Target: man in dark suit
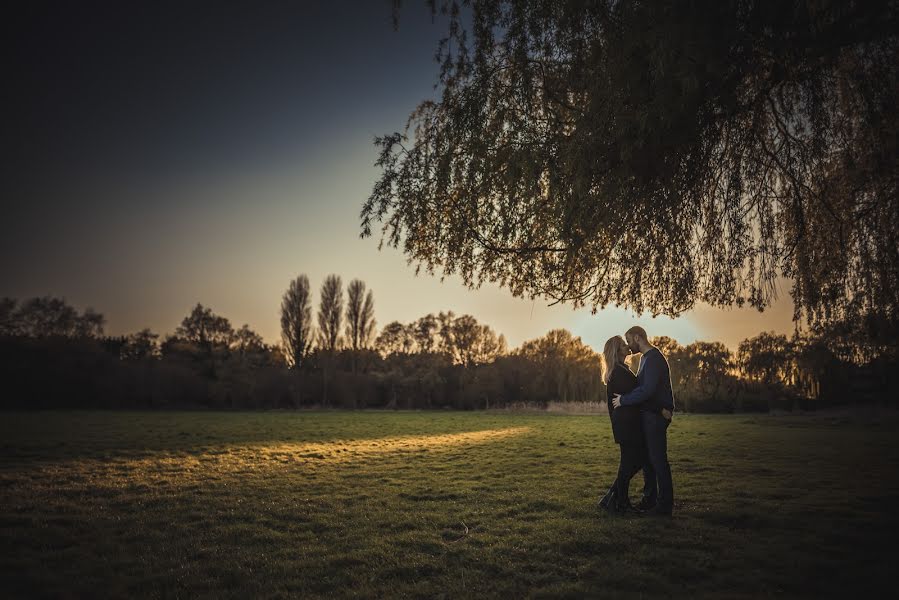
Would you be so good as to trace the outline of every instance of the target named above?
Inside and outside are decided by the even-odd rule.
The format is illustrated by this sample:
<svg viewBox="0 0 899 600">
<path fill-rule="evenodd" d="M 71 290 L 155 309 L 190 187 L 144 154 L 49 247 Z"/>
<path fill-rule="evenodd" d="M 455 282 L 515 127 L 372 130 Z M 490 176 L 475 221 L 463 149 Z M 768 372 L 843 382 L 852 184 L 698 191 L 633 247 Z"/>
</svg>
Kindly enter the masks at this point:
<svg viewBox="0 0 899 600">
<path fill-rule="evenodd" d="M 667 430 L 673 416 L 674 402 L 668 362 L 659 349 L 649 344 L 645 330 L 637 325 L 626 332 L 625 340 L 632 351 L 642 354 L 637 376 L 637 387 L 625 394 L 616 394 L 613 400 L 613 407 L 640 405 L 648 462 L 644 468 L 644 485 L 643 498 L 637 507 L 658 515 L 671 516 L 673 508 L 673 482 L 667 455 Z"/>
</svg>

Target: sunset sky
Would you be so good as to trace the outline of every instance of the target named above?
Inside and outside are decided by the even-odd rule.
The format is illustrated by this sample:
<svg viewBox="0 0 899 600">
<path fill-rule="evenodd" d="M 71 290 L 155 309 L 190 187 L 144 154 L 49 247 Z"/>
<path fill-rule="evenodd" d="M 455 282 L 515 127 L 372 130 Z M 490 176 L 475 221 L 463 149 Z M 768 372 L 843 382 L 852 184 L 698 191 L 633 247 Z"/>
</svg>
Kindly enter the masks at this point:
<svg viewBox="0 0 899 600">
<path fill-rule="evenodd" d="M 606 338 L 639 322 L 653 335 L 670 335 L 685 344 L 698 339 L 723 341 L 731 347 L 762 330 L 792 331 L 788 287 L 781 286 L 781 300 L 769 311 L 699 308 L 675 320 L 613 308 L 598 312 L 518 298 L 488 283 L 475 292 L 464 287 L 458 277 L 416 276 L 399 249 L 377 250 L 379 235 L 360 240 L 360 210 L 376 178 L 374 136 L 401 130 L 414 106 L 433 95 L 438 72 L 432 56 L 445 27 L 439 18 L 433 23 L 424 1 L 405 1 L 397 31 L 392 30 L 390 0 L 356 2 L 232 3 L 166 2 L 32 2 L 6 18 L 13 62 L 4 85 L 14 106 L 5 133 L 3 217 L 0 221 L 0 295 L 22 299 L 37 295 L 62 296 L 79 309 L 91 306 L 108 317 L 107 334 L 126 334 L 145 327 L 167 334 L 199 301 L 238 326 L 247 323 L 271 343 L 279 339 L 279 301 L 291 278 L 307 273 L 318 301 L 318 289 L 327 273 L 364 280 L 374 291 L 378 327 L 396 319 L 405 322 L 443 310 L 472 315 L 505 335 L 512 348 L 555 328 L 566 328 L 600 351 Z"/>
</svg>

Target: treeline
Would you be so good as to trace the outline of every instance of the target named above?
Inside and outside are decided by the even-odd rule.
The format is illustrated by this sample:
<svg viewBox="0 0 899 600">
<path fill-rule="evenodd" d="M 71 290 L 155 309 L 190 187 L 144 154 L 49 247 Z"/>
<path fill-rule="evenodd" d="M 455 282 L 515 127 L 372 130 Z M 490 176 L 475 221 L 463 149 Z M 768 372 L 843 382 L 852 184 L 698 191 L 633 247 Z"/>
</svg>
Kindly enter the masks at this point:
<svg viewBox="0 0 899 600">
<path fill-rule="evenodd" d="M 899 407 L 899 382 L 896 346 L 882 345 L 872 347 L 826 332 L 787 335 L 763 332 L 756 336 L 743 340 L 735 353 L 719 342 L 695 342 L 685 346 L 668 337 L 653 338 L 652 343 L 661 349 L 668 359 L 678 408 L 687 412 L 719 412 L 730 413 L 811 410 L 842 405 L 865 404 Z M 636 371 L 639 358 L 635 356 L 631 358 L 631 367 Z"/>
<path fill-rule="evenodd" d="M 9 298 L 0 299 L 0 374 L 4 380 L 3 408 L 207 408 L 244 409 L 327 407 L 339 408 L 479 409 L 526 405 L 546 406 L 551 402 L 604 402 L 599 354 L 562 328 L 509 350 L 504 337 L 470 315 L 428 314 L 408 323 L 392 322 L 377 331 L 373 294 L 360 279 L 351 281 L 345 294 L 340 276 L 329 275 L 322 284 L 314 320 L 309 280 L 304 274 L 291 281 L 281 300 L 281 343 L 268 344 L 246 324 L 236 329 L 227 318 L 198 303 L 169 336 L 146 329 L 124 336 L 104 336 L 105 317 L 90 308 L 80 313 L 61 299 L 46 297 L 19 302 Z M 807 409 L 857 402 L 896 402 L 896 348 L 881 350 L 871 356 L 838 336 L 787 336 L 764 333 L 742 342 L 735 354 L 721 343 L 697 342 L 684 346 L 666 337 L 653 339 L 669 359 L 678 409 L 691 412 L 732 412 Z"/>
</svg>

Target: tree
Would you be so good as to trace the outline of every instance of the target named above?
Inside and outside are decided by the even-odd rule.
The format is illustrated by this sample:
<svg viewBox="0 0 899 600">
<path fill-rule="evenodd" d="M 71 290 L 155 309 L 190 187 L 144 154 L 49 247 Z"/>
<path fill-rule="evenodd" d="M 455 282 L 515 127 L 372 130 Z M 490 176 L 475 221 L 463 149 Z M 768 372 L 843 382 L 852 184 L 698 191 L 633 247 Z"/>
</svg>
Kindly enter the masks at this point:
<svg viewBox="0 0 899 600">
<path fill-rule="evenodd" d="M 321 287 L 320 296 L 320 306 L 318 316 L 319 352 L 323 369 L 322 403 L 327 406 L 329 401 L 328 391 L 330 379 L 332 379 L 335 368 L 336 352 L 340 349 L 342 342 L 340 332 L 342 327 L 343 311 L 343 295 L 341 277 L 333 274 L 327 276 Z"/>
<path fill-rule="evenodd" d="M 163 359 L 184 361 L 205 376 L 215 380 L 222 374 L 222 370 L 230 355 L 235 333 L 228 319 L 213 313 L 211 309 L 198 303 L 175 330 L 175 334 L 166 338 L 159 348 Z"/>
<path fill-rule="evenodd" d="M 89 307 L 82 314 L 76 321 L 75 330 L 75 337 L 98 338 L 102 336 L 104 331 L 104 327 L 106 319 L 102 314 Z"/>
<path fill-rule="evenodd" d="M 14 298 L 4 297 L 0 299 L 0 336 L 10 336 L 17 335 L 18 331 L 18 325 L 15 316 L 18 303 Z"/>
<path fill-rule="evenodd" d="M 257 333 L 249 328 L 248 324 L 244 324 L 240 329 L 235 332 L 231 344 L 231 348 L 239 354 L 243 355 L 255 352 L 259 352 L 265 348 L 265 344 L 262 337 Z"/>
<path fill-rule="evenodd" d="M 658 348 L 665 357 L 668 362 L 671 371 L 672 383 L 676 383 L 680 375 L 684 370 L 684 348 L 674 339 L 668 336 L 658 336 L 650 339 L 650 344 Z M 634 372 L 639 372 L 640 365 L 644 354 L 635 354 L 628 357 L 628 362 Z"/>
<path fill-rule="evenodd" d="M 793 343 L 798 374 L 798 383 L 802 394 L 817 401 L 822 398 L 822 383 L 831 381 L 850 361 L 841 361 L 830 348 L 827 340 L 821 338 L 804 335 L 795 335 Z M 827 390 L 824 395 L 831 391 Z"/>
<path fill-rule="evenodd" d="M 9 335 L 20 335 L 37 338 L 49 337 L 98 338 L 103 335 L 105 320 L 104 316 L 89 307 L 81 314 L 64 299 L 46 296 L 32 298 L 23 302 L 16 310 L 16 301 L 9 299 L 4 299 L 3 312 L 0 316 L 5 322 L 4 327 Z"/>
<path fill-rule="evenodd" d="M 507 351 L 506 339 L 502 334 L 498 335 L 489 326 L 479 324 L 473 316 L 467 314 L 456 318 L 452 311 L 438 313 L 436 317 L 432 314 L 428 314 L 409 324 L 394 321 L 384 327 L 376 342 L 376 346 L 384 357 L 394 354 L 445 354 L 453 363 L 468 367 L 489 363 Z"/>
<path fill-rule="evenodd" d="M 415 345 L 415 338 L 412 329 L 397 321 L 393 321 L 385 326 L 376 340 L 375 345 L 383 356 L 387 356 L 398 353 L 411 353 Z"/>
<path fill-rule="evenodd" d="M 745 340 L 739 344 L 737 357 L 738 363 L 744 374 L 751 378 L 758 380 L 766 384 L 772 384 L 777 382 L 786 383 L 785 377 L 789 370 L 789 362 L 791 358 L 791 345 L 786 336 L 772 332 L 763 332 L 756 336 Z"/>
<path fill-rule="evenodd" d="M 120 356 L 123 360 L 141 360 L 160 357 L 159 335 L 154 333 L 149 328 L 145 328 L 140 331 L 127 336 L 124 344 L 121 349 Z"/>
<path fill-rule="evenodd" d="M 439 322 L 433 314 L 429 314 L 420 318 L 412 324 L 412 330 L 415 340 L 416 345 L 420 352 L 430 353 L 436 351 L 439 345 L 439 340 L 438 338 L 440 326 Z"/>
<path fill-rule="evenodd" d="M 472 315 L 462 315 L 454 320 L 451 327 L 453 356 L 454 361 L 467 367 L 489 363 L 507 350 L 504 336 L 498 335 L 487 325 L 480 325 Z"/>
<path fill-rule="evenodd" d="M 772 332 L 764 332 L 756 336 L 743 341 L 738 345 L 737 363 L 744 375 L 764 385 L 770 409 L 774 408 L 773 402 L 776 391 L 782 390 L 791 383 L 790 376 L 793 371 L 794 352 L 792 344 L 785 335 L 776 334 Z"/>
<path fill-rule="evenodd" d="M 402 248 L 418 271 L 457 273 L 470 288 L 488 279 L 508 288 L 514 296 L 544 297 L 594 309 L 612 304 L 676 316 L 701 301 L 717 306 L 749 304 L 763 310 L 772 301 L 777 276 L 791 278 L 797 320 L 805 317 L 811 324 L 881 315 L 894 325 L 899 317 L 899 197 L 895 161 L 899 120 L 899 4 L 890 0 L 844 1 L 719 0 L 642 2 L 513 0 L 431 1 L 432 8 L 449 15 L 449 33 L 439 44 L 441 98 L 421 103 L 409 118 L 405 132 L 377 137 L 381 174 L 361 212 L 361 236 L 368 236 L 375 221 L 383 222 L 381 242 Z"/>
<path fill-rule="evenodd" d="M 481 368 L 492 363 L 506 352 L 506 344 L 504 336 L 496 334 L 489 326 L 479 324 L 472 315 L 463 315 L 449 321 L 447 337 L 443 346 L 446 355 L 463 368 L 459 374 L 459 386 L 464 406 L 480 406 L 489 407 L 491 397 L 497 396 L 495 382 L 498 371 Z"/>
<path fill-rule="evenodd" d="M 183 319 L 181 325 L 177 327 L 175 331 L 176 335 L 203 348 L 207 348 L 217 345 L 228 345 L 233 341 L 234 331 L 228 319 L 214 314 L 210 308 L 206 308 L 202 304 L 198 303 L 187 317 Z"/>
<path fill-rule="evenodd" d="M 455 317 L 454 311 L 442 311 L 437 314 L 437 328 L 439 335 L 439 342 L 437 346 L 438 351 L 452 355 L 454 343 L 453 324 Z"/>
<path fill-rule="evenodd" d="M 452 335 L 452 340 L 453 358 L 455 362 L 464 366 L 473 366 L 475 362 L 475 351 L 480 333 L 480 328 L 475 318 L 470 315 L 462 315 L 454 320 L 451 327 Z"/>
<path fill-rule="evenodd" d="M 77 327 L 78 312 L 63 299 L 47 297 L 35 297 L 25 301 L 21 305 L 14 318 L 18 323 L 18 329 L 22 335 L 37 338 L 55 336 L 73 337 Z"/>
<path fill-rule="evenodd" d="M 661 353 L 667 357 L 675 354 L 682 348 L 676 340 L 668 336 L 660 336 L 652 338 L 651 344 L 659 349 Z"/>
<path fill-rule="evenodd" d="M 561 401 L 598 401 L 602 389 L 600 359 L 599 355 L 583 342 L 580 337 L 574 337 L 567 329 L 556 329 L 549 332 L 541 338 L 525 342 L 515 353 L 530 361 L 538 373 L 540 382 L 545 398 Z"/>
<path fill-rule="evenodd" d="M 355 278 L 348 287 L 348 301 L 346 311 L 346 337 L 351 356 L 353 374 L 357 372 L 357 365 L 361 352 L 369 349 L 373 341 L 376 322 L 374 318 L 374 305 L 373 294 L 371 290 L 365 295 L 365 283 Z"/>
<path fill-rule="evenodd" d="M 725 345 L 719 342 L 708 342 L 696 341 L 683 348 L 683 364 L 680 370 L 680 377 L 683 382 L 682 387 L 695 389 L 700 402 L 708 403 L 713 410 L 724 410 L 724 394 L 728 387 L 733 381 L 732 371 L 734 366 L 732 353 Z M 680 394 L 681 389 L 675 389 L 676 395 L 686 400 L 684 409 L 690 412 L 689 394 Z"/>
<path fill-rule="evenodd" d="M 290 282 L 288 289 L 282 297 L 281 310 L 281 333 L 283 344 L 283 349 L 289 364 L 295 368 L 300 368 L 311 348 L 313 340 L 310 291 L 309 281 L 307 275 L 303 274 Z"/>
<path fill-rule="evenodd" d="M 265 344 L 261 336 L 244 324 L 235 334 L 230 347 L 231 351 L 222 370 L 223 375 L 220 379 L 218 391 L 231 401 L 232 407 L 236 401 L 244 401 L 253 396 L 259 382 L 264 377 L 259 371 L 266 367 L 280 365 L 280 355 L 278 350 Z"/>
<path fill-rule="evenodd" d="M 341 278 L 334 274 L 327 276 L 321 288 L 320 297 L 320 306 L 318 315 L 319 337 L 319 344 L 321 348 L 330 352 L 334 352 L 340 347 L 342 340 L 340 333 L 343 317 L 343 295 Z"/>
<path fill-rule="evenodd" d="M 373 292 L 369 290 L 367 296 L 365 283 L 355 278 L 348 286 L 348 299 L 346 311 L 346 330 L 345 334 L 347 342 L 350 348 L 355 351 L 367 349 L 372 342 L 376 323 L 374 316 L 374 307 Z"/>
</svg>

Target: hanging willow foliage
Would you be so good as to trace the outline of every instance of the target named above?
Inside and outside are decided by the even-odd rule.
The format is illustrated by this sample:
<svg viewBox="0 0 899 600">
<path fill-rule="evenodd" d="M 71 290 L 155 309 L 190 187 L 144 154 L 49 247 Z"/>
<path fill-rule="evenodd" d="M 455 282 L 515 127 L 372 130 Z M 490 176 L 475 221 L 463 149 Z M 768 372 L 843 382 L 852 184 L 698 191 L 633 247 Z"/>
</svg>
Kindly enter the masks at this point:
<svg viewBox="0 0 899 600">
<path fill-rule="evenodd" d="M 457 273 L 470 288 L 488 279 L 508 288 L 514 296 L 541 297 L 596 309 L 612 304 L 674 317 L 701 301 L 717 306 L 748 304 L 762 309 L 771 304 L 777 277 L 790 277 L 797 318 L 813 324 L 882 317 L 895 322 L 899 303 L 899 201 L 897 197 L 897 31 L 896 1 L 726 1 L 447 0 L 429 3 L 450 25 L 438 47 L 440 101 L 423 101 L 411 115 L 404 132 L 378 137 L 380 176 L 361 212 L 362 237 L 369 236 L 374 221 L 382 222 L 380 249 L 386 241 L 433 275 Z"/>
</svg>

